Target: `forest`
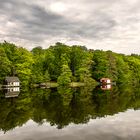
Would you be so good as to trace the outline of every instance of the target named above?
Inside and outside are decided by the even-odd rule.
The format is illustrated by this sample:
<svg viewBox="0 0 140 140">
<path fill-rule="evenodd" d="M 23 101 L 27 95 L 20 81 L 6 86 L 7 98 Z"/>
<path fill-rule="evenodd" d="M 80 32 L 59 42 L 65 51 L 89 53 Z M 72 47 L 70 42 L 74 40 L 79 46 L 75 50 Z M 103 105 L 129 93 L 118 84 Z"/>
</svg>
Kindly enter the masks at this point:
<svg viewBox="0 0 140 140">
<path fill-rule="evenodd" d="M 95 50 L 88 49 L 84 46 L 76 46 L 78 45 L 69 46 L 58 42 L 54 45 L 50 46 L 49 48 L 45 49 L 39 46 L 34 48 L 30 51 L 22 47 L 17 46 L 14 44 L 5 41 L 2 43 L 0 43 L 0 84 L 2 84 L 6 76 L 18 76 L 23 86 L 29 86 L 32 84 L 44 83 L 49 82 L 56 82 L 60 85 L 64 86 L 68 85 L 72 82 L 82 82 L 88 84 L 94 84 L 99 81 L 103 77 L 107 77 L 119 84 L 136 85 L 140 84 L 140 55 L 134 54 L 129 55 L 119 54 L 111 51 Z"/>
</svg>

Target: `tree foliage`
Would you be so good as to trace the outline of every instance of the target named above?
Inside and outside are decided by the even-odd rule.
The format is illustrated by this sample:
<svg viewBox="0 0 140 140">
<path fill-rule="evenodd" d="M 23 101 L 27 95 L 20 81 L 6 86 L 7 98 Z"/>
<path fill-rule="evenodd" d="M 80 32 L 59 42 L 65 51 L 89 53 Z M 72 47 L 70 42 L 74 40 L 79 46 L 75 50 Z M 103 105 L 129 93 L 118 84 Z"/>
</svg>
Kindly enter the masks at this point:
<svg viewBox="0 0 140 140">
<path fill-rule="evenodd" d="M 116 82 L 120 84 L 125 83 L 135 85 L 140 83 L 140 56 L 135 54 L 129 55 L 118 54 L 110 51 L 94 50 L 89 50 L 84 46 L 69 46 L 58 42 L 54 45 L 49 47 L 48 49 L 44 49 L 41 47 L 36 47 L 29 51 L 22 47 L 19 47 L 13 44 L 9 43 L 5 41 L 4 43 L 0 43 L 0 84 L 4 80 L 5 76 L 17 75 L 20 79 L 23 85 L 27 85 L 37 83 L 41 83 L 51 81 L 57 81 L 61 85 L 66 85 L 71 82 L 78 82 L 91 83 L 99 80 L 104 77 L 107 77 Z"/>
</svg>

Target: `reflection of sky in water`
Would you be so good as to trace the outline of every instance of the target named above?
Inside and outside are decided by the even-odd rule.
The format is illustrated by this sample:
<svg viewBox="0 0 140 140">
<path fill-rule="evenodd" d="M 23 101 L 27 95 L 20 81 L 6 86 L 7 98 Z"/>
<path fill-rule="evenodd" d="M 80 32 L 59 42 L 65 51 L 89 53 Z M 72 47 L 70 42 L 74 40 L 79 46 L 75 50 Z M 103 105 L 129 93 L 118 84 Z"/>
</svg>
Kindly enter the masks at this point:
<svg viewBox="0 0 140 140">
<path fill-rule="evenodd" d="M 40 126 L 32 121 L 31 120 L 21 127 L 18 127 L 13 130 L 10 131 L 5 134 L 4 135 L 2 131 L 0 134 L 0 140 L 57 140 L 72 140 L 70 139 L 77 140 L 121 140 L 119 139 L 126 140 L 139 140 L 140 138 L 139 131 L 140 133 L 140 110 L 135 111 L 133 110 L 128 110 L 125 112 L 119 113 L 113 116 L 107 116 L 106 118 L 102 118 L 93 120 L 90 120 L 88 124 L 81 124 L 77 125 L 71 124 L 63 129 L 59 129 L 59 131 L 54 125 L 53 127 L 48 124 L 50 123 L 46 123 Z"/>
</svg>

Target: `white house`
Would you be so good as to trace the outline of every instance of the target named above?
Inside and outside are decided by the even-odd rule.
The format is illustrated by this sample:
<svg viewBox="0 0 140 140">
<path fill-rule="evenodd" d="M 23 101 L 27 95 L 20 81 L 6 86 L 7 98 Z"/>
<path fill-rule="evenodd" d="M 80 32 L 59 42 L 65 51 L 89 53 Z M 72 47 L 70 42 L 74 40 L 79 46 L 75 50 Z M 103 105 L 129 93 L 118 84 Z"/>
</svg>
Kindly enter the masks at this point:
<svg viewBox="0 0 140 140">
<path fill-rule="evenodd" d="M 5 85 L 8 87 L 19 87 L 20 85 L 20 81 L 18 77 L 6 77 L 5 80 Z"/>
</svg>

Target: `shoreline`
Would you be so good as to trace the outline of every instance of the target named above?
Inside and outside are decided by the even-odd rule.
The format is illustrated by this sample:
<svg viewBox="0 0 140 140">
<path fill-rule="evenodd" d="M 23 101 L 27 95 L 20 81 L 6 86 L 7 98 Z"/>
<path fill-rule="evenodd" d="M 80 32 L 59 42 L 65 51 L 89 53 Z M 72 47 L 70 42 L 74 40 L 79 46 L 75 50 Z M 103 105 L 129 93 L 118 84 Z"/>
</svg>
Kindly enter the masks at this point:
<svg viewBox="0 0 140 140">
<path fill-rule="evenodd" d="M 38 88 L 36 87 L 45 88 L 54 88 L 59 86 L 60 85 L 56 82 L 49 82 L 45 83 L 35 84 L 31 85 L 32 88 Z M 71 82 L 71 84 L 70 82 L 68 86 L 71 87 L 78 87 L 85 86 L 85 83 L 79 82 Z"/>
</svg>

